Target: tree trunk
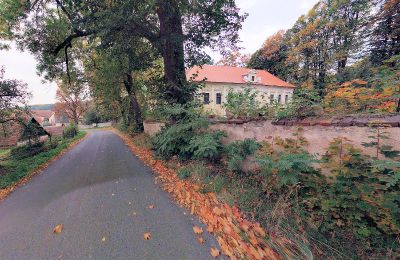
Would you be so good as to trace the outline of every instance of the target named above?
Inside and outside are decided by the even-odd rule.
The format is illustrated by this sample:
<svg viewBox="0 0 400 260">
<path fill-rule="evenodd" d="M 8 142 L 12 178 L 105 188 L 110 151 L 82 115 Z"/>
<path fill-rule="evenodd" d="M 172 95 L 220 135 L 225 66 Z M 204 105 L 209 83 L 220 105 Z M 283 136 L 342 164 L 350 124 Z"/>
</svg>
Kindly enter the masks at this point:
<svg viewBox="0 0 400 260">
<path fill-rule="evenodd" d="M 342 58 L 342 59 L 338 61 L 338 66 L 337 70 L 339 74 L 340 73 L 345 69 L 347 62 L 347 56 L 346 58 Z"/>
<path fill-rule="evenodd" d="M 160 36 L 162 53 L 164 65 L 164 78 L 166 85 L 166 99 L 172 103 L 177 103 L 184 104 L 193 99 L 194 91 L 188 86 L 186 78 L 184 60 L 184 40 L 182 26 L 182 19 L 180 10 L 176 0 L 164 1 L 166 0 L 159 0 L 157 4 L 157 13 L 160 23 Z"/>
<path fill-rule="evenodd" d="M 131 107 L 132 108 L 134 113 L 133 114 L 136 127 L 135 131 L 139 132 L 143 132 L 144 129 L 141 109 L 134 90 L 133 84 L 133 80 L 132 76 L 129 72 L 127 75 L 126 73 L 126 79 L 124 82 L 125 87 L 128 93 L 130 99 Z"/>
</svg>

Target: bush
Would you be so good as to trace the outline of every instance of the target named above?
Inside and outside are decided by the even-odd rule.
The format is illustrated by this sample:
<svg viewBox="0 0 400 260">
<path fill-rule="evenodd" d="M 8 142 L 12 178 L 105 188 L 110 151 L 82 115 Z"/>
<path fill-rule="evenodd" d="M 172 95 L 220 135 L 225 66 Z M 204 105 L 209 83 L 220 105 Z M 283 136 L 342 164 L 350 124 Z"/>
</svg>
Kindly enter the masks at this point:
<svg viewBox="0 0 400 260">
<path fill-rule="evenodd" d="M 33 144 L 29 146 L 30 145 L 25 145 L 14 148 L 11 150 L 10 154 L 13 159 L 17 159 L 17 160 L 26 158 L 31 157 L 45 151 L 45 146 L 43 142 L 37 142 Z"/>
<path fill-rule="evenodd" d="M 325 221 L 321 223 L 321 230 L 335 233 L 338 228 L 352 231 L 353 235 L 358 239 L 367 239 L 369 243 L 375 243 L 387 240 L 391 238 L 394 240 L 400 233 L 400 163 L 398 162 L 377 160 L 361 154 L 359 150 L 348 144 L 342 146 L 340 150 L 337 149 L 337 140 L 331 146 L 330 152 L 325 155 L 325 159 L 335 176 L 335 181 L 324 190 L 320 197 L 321 210 L 318 212 L 319 218 L 323 217 Z"/>
<path fill-rule="evenodd" d="M 185 160 L 193 158 L 208 160 L 215 160 L 219 158 L 222 151 L 222 145 L 221 140 L 225 133 L 219 131 L 215 132 L 208 132 L 209 121 L 201 115 L 201 109 L 192 103 L 187 105 L 175 105 L 165 111 L 169 123 L 152 139 L 153 148 L 156 155 L 165 158 L 169 158 L 175 155 Z"/>
<path fill-rule="evenodd" d="M 295 90 L 292 100 L 288 103 L 286 107 L 278 107 L 275 113 L 275 118 L 278 119 L 306 118 L 307 117 L 316 116 L 320 115 L 323 111 L 321 105 L 321 98 L 316 90 L 300 88 Z"/>
<path fill-rule="evenodd" d="M 179 169 L 178 174 L 177 174 L 179 179 L 181 180 L 190 178 L 191 174 L 190 169 L 186 167 L 183 167 Z"/>
<path fill-rule="evenodd" d="M 244 160 L 249 156 L 254 154 L 260 147 L 260 146 L 255 140 L 251 139 L 246 139 L 242 141 L 236 141 L 229 144 L 225 147 L 225 152 L 227 156 L 227 166 L 229 170 L 239 172 L 241 171 Z"/>
<path fill-rule="evenodd" d="M 222 137 L 226 137 L 226 133 L 221 131 L 215 131 L 217 132 L 205 133 L 193 137 L 190 141 L 187 147 L 187 151 L 192 154 L 192 158 L 197 159 L 206 159 L 211 161 L 219 158 L 223 150 L 223 146 L 220 140 Z"/>
<path fill-rule="evenodd" d="M 78 132 L 78 128 L 76 124 L 72 123 L 70 125 L 65 128 L 63 134 L 65 139 L 66 138 L 72 138 L 76 136 Z"/>
<path fill-rule="evenodd" d="M 267 115 L 268 111 L 268 107 L 261 102 L 259 96 L 260 96 L 258 92 L 253 90 L 252 88 L 248 87 L 243 91 L 237 92 L 229 91 L 224 106 L 228 114 L 230 113 L 235 118 L 256 118 L 260 117 Z"/>
</svg>

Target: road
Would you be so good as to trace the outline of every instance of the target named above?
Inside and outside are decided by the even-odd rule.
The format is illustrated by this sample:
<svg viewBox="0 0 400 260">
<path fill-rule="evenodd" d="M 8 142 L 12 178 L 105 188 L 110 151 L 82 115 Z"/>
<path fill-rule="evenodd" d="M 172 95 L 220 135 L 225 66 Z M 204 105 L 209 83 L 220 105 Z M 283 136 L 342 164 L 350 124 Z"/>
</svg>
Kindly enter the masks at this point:
<svg viewBox="0 0 400 260">
<path fill-rule="evenodd" d="M 134 156 L 117 135 L 110 131 L 92 131 L 88 137 L 24 186 L 19 188 L 0 203 L 0 259 L 211 259 L 210 247 L 218 245 L 210 234 L 202 234 L 206 241 L 203 245 L 199 243 L 192 229 L 194 225 L 202 226 L 197 219 L 176 204 L 155 182 L 155 175 Z M 63 229 L 60 234 L 53 233 L 53 227 L 62 223 Z M 145 241 L 143 237 L 145 232 L 151 232 L 151 239 Z M 155 205 L 152 210 L 148 205 Z"/>
</svg>

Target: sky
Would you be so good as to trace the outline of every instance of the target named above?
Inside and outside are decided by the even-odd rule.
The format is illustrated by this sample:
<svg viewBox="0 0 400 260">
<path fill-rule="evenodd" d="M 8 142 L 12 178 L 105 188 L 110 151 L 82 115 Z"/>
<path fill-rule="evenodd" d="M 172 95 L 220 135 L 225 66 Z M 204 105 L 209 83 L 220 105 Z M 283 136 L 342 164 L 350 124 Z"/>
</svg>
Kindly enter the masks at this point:
<svg viewBox="0 0 400 260">
<path fill-rule="evenodd" d="M 249 15 L 243 24 L 243 28 L 239 33 L 242 42 L 240 44 L 243 53 L 252 53 L 259 49 L 266 38 L 281 29 L 290 29 L 301 14 L 306 14 L 319 0 L 283 0 L 279 1 L 273 0 L 236 0 L 237 6 L 244 12 L 248 13 Z M 26 83 L 33 96 L 29 103 L 32 104 L 46 104 L 55 102 L 56 83 L 43 83 L 41 78 L 37 75 L 36 68 L 36 60 L 30 53 L 18 51 L 15 47 L 8 51 L 0 50 L 0 66 L 4 66 L 6 70 L 5 77 L 9 79 L 17 79 Z M 212 55 L 215 61 L 218 54 Z"/>
</svg>

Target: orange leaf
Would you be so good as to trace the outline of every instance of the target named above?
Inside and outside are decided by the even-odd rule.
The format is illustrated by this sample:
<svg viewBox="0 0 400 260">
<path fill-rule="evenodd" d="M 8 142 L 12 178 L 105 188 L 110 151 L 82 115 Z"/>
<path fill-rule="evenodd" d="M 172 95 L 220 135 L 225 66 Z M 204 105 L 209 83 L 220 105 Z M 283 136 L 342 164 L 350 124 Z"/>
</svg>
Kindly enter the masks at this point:
<svg viewBox="0 0 400 260">
<path fill-rule="evenodd" d="M 200 244 L 204 244 L 205 240 L 203 237 L 198 237 L 197 239 Z"/>
<path fill-rule="evenodd" d="M 54 233 L 58 234 L 62 232 L 63 226 L 64 225 L 60 224 L 56 226 L 53 230 Z"/>
<path fill-rule="evenodd" d="M 145 240 L 149 240 L 151 237 L 151 233 L 150 232 L 146 232 L 145 234 L 144 232 L 144 238 Z"/>
<path fill-rule="evenodd" d="M 223 214 L 223 212 L 220 208 L 216 207 L 213 209 L 213 213 L 214 213 L 219 216 Z"/>
<path fill-rule="evenodd" d="M 202 234 L 203 233 L 203 229 L 197 226 L 194 226 L 193 229 L 194 233 L 197 234 Z"/>
<path fill-rule="evenodd" d="M 211 248 L 211 252 L 210 252 L 212 256 L 216 258 L 217 257 L 220 255 L 220 251 L 219 250 L 215 248 Z"/>
<path fill-rule="evenodd" d="M 152 204 L 147 207 L 150 209 L 154 209 L 156 207 Z"/>
</svg>

